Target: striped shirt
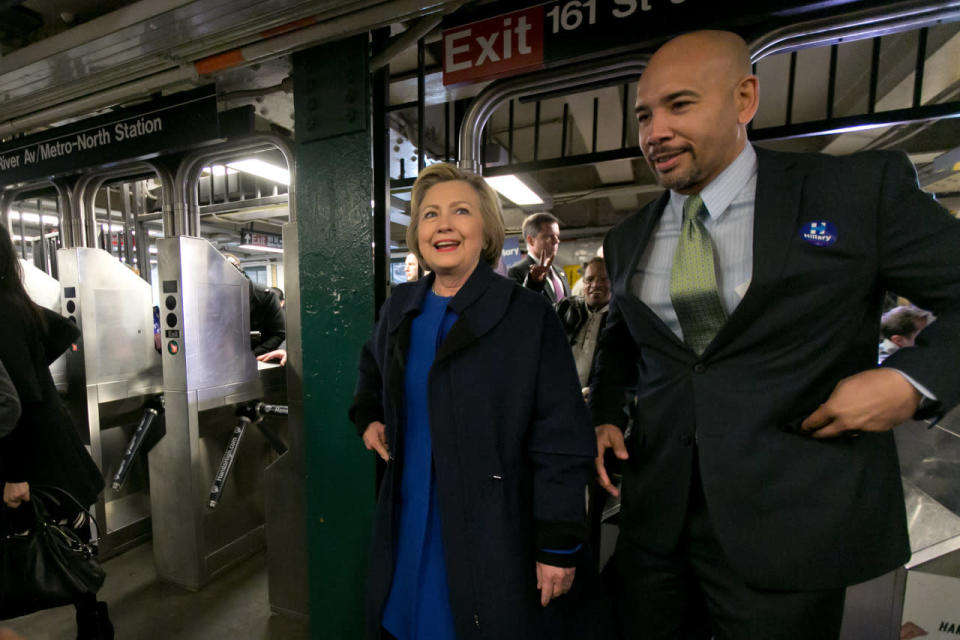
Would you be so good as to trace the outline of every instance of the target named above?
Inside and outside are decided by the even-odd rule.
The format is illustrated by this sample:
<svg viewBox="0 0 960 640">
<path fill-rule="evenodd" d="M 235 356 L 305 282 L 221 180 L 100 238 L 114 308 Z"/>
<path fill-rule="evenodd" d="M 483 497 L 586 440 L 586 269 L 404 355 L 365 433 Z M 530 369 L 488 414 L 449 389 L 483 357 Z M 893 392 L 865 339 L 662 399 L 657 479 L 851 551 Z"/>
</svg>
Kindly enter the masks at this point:
<svg viewBox="0 0 960 640">
<path fill-rule="evenodd" d="M 700 192 L 709 216 L 703 222 L 713 241 L 717 271 L 717 279 L 723 305 L 728 315 L 736 308 L 748 288 L 752 273 L 754 210 L 758 166 L 756 152 L 748 142 L 734 161 Z M 631 282 L 631 291 L 644 303 L 682 340 L 682 331 L 670 298 L 670 279 L 673 260 L 681 230 L 683 205 L 688 196 L 671 191 L 669 201 L 659 221 L 656 225 Z"/>
</svg>

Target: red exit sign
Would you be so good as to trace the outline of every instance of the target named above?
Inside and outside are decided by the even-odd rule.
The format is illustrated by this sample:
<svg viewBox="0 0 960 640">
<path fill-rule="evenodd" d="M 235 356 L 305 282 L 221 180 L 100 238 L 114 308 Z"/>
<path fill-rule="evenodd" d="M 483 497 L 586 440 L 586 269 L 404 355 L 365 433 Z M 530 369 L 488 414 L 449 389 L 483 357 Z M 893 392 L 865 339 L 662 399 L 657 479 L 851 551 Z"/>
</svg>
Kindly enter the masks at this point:
<svg viewBox="0 0 960 640">
<path fill-rule="evenodd" d="M 540 5 L 445 30 L 443 30 L 443 84 L 447 85 L 485 80 L 542 68 L 544 61 L 544 12 Z"/>
</svg>

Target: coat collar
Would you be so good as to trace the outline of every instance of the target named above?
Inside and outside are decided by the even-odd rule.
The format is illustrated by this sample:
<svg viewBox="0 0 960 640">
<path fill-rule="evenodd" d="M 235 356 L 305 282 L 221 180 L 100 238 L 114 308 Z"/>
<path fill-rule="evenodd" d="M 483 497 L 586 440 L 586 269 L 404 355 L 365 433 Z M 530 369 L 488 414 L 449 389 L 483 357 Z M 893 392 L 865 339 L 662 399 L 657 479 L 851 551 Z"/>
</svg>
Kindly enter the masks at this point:
<svg viewBox="0 0 960 640">
<path fill-rule="evenodd" d="M 458 319 L 441 345 L 436 356 L 437 361 L 468 345 L 494 327 L 505 314 L 515 286 L 513 282 L 496 274 L 488 264 L 481 260 L 473 272 L 449 304 L 449 308 L 458 315 Z M 393 334 L 405 323 L 418 313 L 428 292 L 433 284 L 436 274 L 430 274 L 414 283 L 400 287 L 394 294 L 401 298 L 391 310 L 388 319 L 388 331 Z"/>
</svg>

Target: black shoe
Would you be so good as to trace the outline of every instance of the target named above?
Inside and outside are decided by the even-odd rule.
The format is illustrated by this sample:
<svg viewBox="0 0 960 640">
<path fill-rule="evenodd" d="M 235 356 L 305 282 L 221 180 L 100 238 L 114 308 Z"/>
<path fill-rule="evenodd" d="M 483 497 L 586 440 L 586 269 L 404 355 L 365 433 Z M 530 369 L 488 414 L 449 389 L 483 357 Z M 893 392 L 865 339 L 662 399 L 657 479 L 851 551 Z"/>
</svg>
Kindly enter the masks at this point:
<svg viewBox="0 0 960 640">
<path fill-rule="evenodd" d="M 94 602 L 90 604 L 85 603 L 77 605 L 76 613 L 77 629 L 77 640 L 114 640 L 114 628 L 109 618 L 107 604 L 103 602 Z"/>
</svg>

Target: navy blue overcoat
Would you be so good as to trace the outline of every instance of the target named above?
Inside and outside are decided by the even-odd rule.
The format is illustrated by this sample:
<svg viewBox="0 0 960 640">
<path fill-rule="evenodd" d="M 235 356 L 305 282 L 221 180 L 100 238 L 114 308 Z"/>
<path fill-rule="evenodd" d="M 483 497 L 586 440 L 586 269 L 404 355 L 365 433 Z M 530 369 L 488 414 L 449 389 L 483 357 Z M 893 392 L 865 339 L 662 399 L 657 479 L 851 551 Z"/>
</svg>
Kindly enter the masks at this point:
<svg viewBox="0 0 960 640">
<path fill-rule="evenodd" d="M 449 304 L 459 317 L 439 349 L 429 375 L 429 405 L 433 454 L 452 607 L 458 639 L 521 640 L 541 638 L 543 619 L 535 577 L 535 560 L 555 560 L 538 550 L 572 548 L 585 537 L 585 487 L 591 475 L 597 444 L 580 391 L 574 362 L 558 318 L 545 299 L 494 273 L 483 261 Z M 399 447 L 403 405 L 403 377 L 411 320 L 418 312 L 434 278 L 431 274 L 418 282 L 398 286 L 383 307 L 375 333 L 362 352 L 351 418 L 361 433 L 375 419 L 384 422 L 391 457 L 379 492 L 369 567 L 366 609 L 369 637 L 378 638 L 382 611 L 392 580 L 395 501 L 399 491 L 403 453 Z"/>
</svg>

